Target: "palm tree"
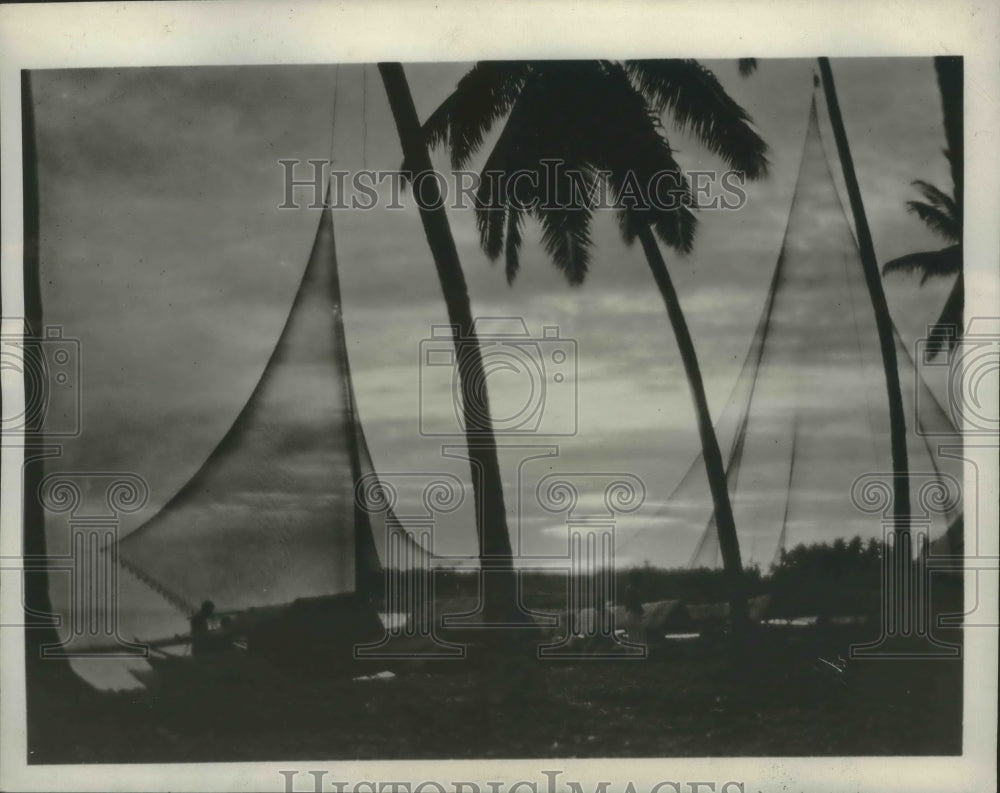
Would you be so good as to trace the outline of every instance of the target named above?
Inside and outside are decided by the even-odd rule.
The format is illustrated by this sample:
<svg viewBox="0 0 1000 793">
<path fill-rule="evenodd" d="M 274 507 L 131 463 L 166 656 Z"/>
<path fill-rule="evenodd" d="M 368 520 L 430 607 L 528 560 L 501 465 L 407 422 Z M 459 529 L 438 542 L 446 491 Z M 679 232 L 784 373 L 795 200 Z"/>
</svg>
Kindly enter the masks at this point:
<svg viewBox="0 0 1000 793">
<path fill-rule="evenodd" d="M 42 657 L 43 648 L 59 646 L 58 616 L 54 614 L 50 597 L 44 509 L 39 496 L 39 487 L 44 475 L 43 460 L 52 453 L 44 445 L 44 435 L 41 426 L 25 427 L 22 484 L 22 552 L 24 563 L 23 603 L 26 629 L 24 633 L 27 710 L 30 725 L 43 701 L 51 701 L 54 696 L 79 696 L 85 685 L 72 671 L 67 660 L 59 657 Z M 43 310 L 40 267 L 40 217 L 37 145 L 34 105 L 30 71 L 22 70 L 21 77 L 22 141 L 24 237 L 23 256 L 25 407 L 43 396 L 31 389 L 27 368 L 33 360 L 42 360 L 38 339 L 43 338 Z M 42 381 L 42 389 L 49 383 Z"/>
<path fill-rule="evenodd" d="M 583 282 L 589 266 L 591 213 L 601 204 L 600 191 L 609 189 L 620 229 L 627 244 L 639 241 L 666 308 L 690 386 L 728 581 L 734 627 L 744 628 L 747 618 L 742 562 L 722 458 L 712 422 L 693 342 L 658 241 L 682 253 L 692 249 L 695 227 L 690 187 L 675 160 L 660 119 L 667 112 L 728 164 L 754 179 L 766 175 L 766 145 L 752 127 L 752 121 L 707 68 L 692 60 L 643 60 L 639 61 L 521 61 L 477 63 L 423 126 L 428 145 L 447 144 L 454 169 L 464 168 L 494 125 L 508 117 L 484 166 L 476 214 L 483 250 L 494 260 L 504 252 L 508 282 L 517 276 L 523 224 L 527 215 L 539 221 L 544 248 L 572 285 Z M 749 59 L 740 63 L 741 72 L 748 75 L 757 65 Z M 556 164 L 565 168 L 560 177 Z"/>
<path fill-rule="evenodd" d="M 909 200 L 906 205 L 929 229 L 948 244 L 939 250 L 913 253 L 889 261 L 883 267 L 883 274 L 900 272 L 921 273 L 921 286 L 932 278 L 957 276 L 947 299 L 936 322 L 931 327 L 927 347 L 932 358 L 946 347 L 953 347 L 961 336 L 964 323 L 964 290 L 962 240 L 963 208 L 963 63 L 960 56 L 937 56 L 934 62 L 942 103 L 947 147 L 945 154 L 951 166 L 953 189 L 951 196 L 926 181 L 917 180 L 912 183 L 921 193 L 923 200 Z"/>
<path fill-rule="evenodd" d="M 26 634 L 26 651 L 29 668 L 40 658 L 40 650 L 43 645 L 58 643 L 58 636 L 48 617 L 51 613 L 47 571 L 44 565 L 46 546 L 44 512 L 38 496 L 38 488 L 43 476 L 40 450 L 43 440 L 42 431 L 26 427 L 23 484 L 23 554 L 26 559 L 34 559 L 32 572 L 25 575 L 24 604 L 28 622 L 36 623 Z M 26 367 L 31 357 L 40 359 L 40 353 L 29 357 L 29 350 L 42 336 L 42 308 L 39 241 L 39 194 L 34 105 L 32 93 L 30 72 L 23 70 L 21 76 L 24 239 L 23 258 L 25 361 Z M 25 405 L 40 395 L 29 392 L 29 378 L 25 376 Z"/>
<path fill-rule="evenodd" d="M 870 230 L 868 224 L 838 101 L 832 70 L 828 58 L 820 57 L 818 61 L 824 87 L 830 119 L 854 220 L 860 258 L 874 313 L 886 384 L 890 427 L 890 440 L 893 475 L 893 497 L 894 531 L 898 547 L 905 550 L 894 557 L 901 568 L 908 563 L 909 555 L 900 543 L 909 541 L 910 503 L 905 413 L 903 406 L 892 322 L 879 271 Z M 890 596 L 898 595 L 891 587 Z"/>
<path fill-rule="evenodd" d="M 425 234 L 434 260 L 450 323 L 455 329 L 454 340 L 475 505 L 487 620 L 499 622 L 510 619 L 516 599 L 511 548 L 495 438 L 490 418 L 490 408 L 482 357 L 474 325 L 468 290 L 437 182 L 433 179 L 423 179 L 419 193 L 419 211 Z M 385 62 L 378 65 L 405 158 L 414 177 L 433 170 L 405 73 L 400 63 Z"/>
</svg>

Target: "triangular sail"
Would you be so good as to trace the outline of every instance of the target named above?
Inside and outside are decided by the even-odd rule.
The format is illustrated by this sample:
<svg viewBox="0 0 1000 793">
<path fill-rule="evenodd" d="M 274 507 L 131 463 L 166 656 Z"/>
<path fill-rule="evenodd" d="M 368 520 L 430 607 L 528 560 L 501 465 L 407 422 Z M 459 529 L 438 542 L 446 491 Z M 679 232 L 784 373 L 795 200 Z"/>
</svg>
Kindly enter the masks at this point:
<svg viewBox="0 0 1000 793">
<path fill-rule="evenodd" d="M 851 484 L 863 474 L 890 472 L 887 402 L 873 311 L 864 281 L 858 249 L 825 155 L 813 99 L 799 172 L 782 246 L 758 325 L 737 382 L 715 426 L 725 456 L 727 480 L 745 561 L 765 566 L 778 559 L 785 544 L 879 535 L 879 520 L 851 505 Z M 895 334 L 907 416 L 910 459 L 916 489 L 924 476 L 955 476 L 957 461 L 938 454 L 938 443 L 960 444 L 960 437 L 915 370 L 911 354 Z M 647 529 L 620 546 L 647 546 L 651 533 L 668 533 L 676 540 L 675 527 L 703 526 L 689 562 L 692 567 L 719 567 L 722 562 L 703 460 L 699 454 Z M 958 516 L 956 504 L 936 519 L 932 530 L 940 535 Z"/>
<path fill-rule="evenodd" d="M 289 603 L 295 599 L 327 595 L 382 587 L 381 562 L 390 532 L 401 535 L 395 542 L 414 543 L 391 514 L 368 510 L 357 484 L 374 470 L 356 409 L 344 331 L 331 209 L 323 209 L 312 250 L 286 324 L 256 388 L 228 432 L 190 481 L 151 520 L 119 542 L 119 556 L 125 566 L 185 611 L 208 598 L 222 611 Z M 428 558 L 425 552 L 408 557 Z"/>
</svg>

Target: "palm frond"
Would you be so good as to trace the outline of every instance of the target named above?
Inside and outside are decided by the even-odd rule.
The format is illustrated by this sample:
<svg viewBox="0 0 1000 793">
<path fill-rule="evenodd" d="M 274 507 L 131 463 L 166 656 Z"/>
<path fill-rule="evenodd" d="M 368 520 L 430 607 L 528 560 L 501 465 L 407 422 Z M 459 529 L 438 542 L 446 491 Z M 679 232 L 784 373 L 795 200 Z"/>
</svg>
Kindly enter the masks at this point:
<svg viewBox="0 0 1000 793">
<path fill-rule="evenodd" d="M 937 252 L 936 266 L 924 269 L 921 280 L 921 286 L 933 277 L 945 277 L 956 274 L 961 277 L 963 269 L 963 249 L 961 244 L 956 244 L 942 249 Z"/>
<path fill-rule="evenodd" d="M 918 188 L 928 203 L 941 209 L 948 214 L 954 217 L 956 214 L 956 205 L 952 197 L 932 184 L 923 180 L 913 180 L 911 184 Z"/>
<path fill-rule="evenodd" d="M 689 183 L 676 160 L 659 120 L 651 114 L 642 95 L 635 89 L 623 68 L 616 66 L 609 69 L 607 75 L 607 96 L 597 97 L 608 104 L 601 116 L 608 128 L 606 135 L 607 141 L 601 153 L 602 165 L 608 169 L 615 204 L 618 209 L 619 227 L 626 242 L 632 244 L 642 226 L 650 225 L 656 230 L 663 242 L 679 250 L 688 250 L 693 236 L 694 218 L 690 210 L 693 200 Z M 641 206 L 626 206 L 625 197 L 638 198 Z"/>
<path fill-rule="evenodd" d="M 522 238 L 522 228 L 523 216 L 521 211 L 515 208 L 511 208 L 508 213 L 507 220 L 507 232 L 505 244 L 505 272 L 508 285 L 513 284 L 520 267 L 520 261 L 519 256 Z"/>
<path fill-rule="evenodd" d="M 509 178 L 532 160 L 528 145 L 529 138 L 522 131 L 532 127 L 535 109 L 532 97 L 537 91 L 530 85 L 523 88 L 520 96 L 516 99 L 506 123 L 483 168 L 477 195 L 476 219 L 482 248 L 491 260 L 496 260 L 504 250 L 506 221 L 510 203 L 508 191 Z"/>
<path fill-rule="evenodd" d="M 685 207 L 670 215 L 658 217 L 653 225 L 653 230 L 662 242 L 682 253 L 690 253 L 693 247 L 697 225 L 697 219 L 689 208 Z"/>
<path fill-rule="evenodd" d="M 757 70 L 758 62 L 756 58 L 742 58 L 738 60 L 739 74 L 744 77 L 747 77 L 751 75 Z"/>
<path fill-rule="evenodd" d="M 958 343 L 962 335 L 964 326 L 964 279 L 961 273 L 953 286 L 937 320 L 931 327 L 926 348 L 931 359 L 935 357 L 946 348 L 954 348 Z"/>
<path fill-rule="evenodd" d="M 591 240 L 590 227 L 592 215 L 588 208 L 570 208 L 558 210 L 553 209 L 537 214 L 542 227 L 542 242 L 545 249 L 558 269 L 563 272 L 570 284 L 579 286 L 584 280 L 589 268 Z"/>
<path fill-rule="evenodd" d="M 691 132 L 712 152 L 722 158 L 729 166 L 741 170 L 751 179 L 763 178 L 768 171 L 767 145 L 754 128 L 751 117 L 727 93 L 712 72 L 694 60 L 663 59 L 659 60 L 632 60 L 624 62 L 626 71 L 638 90 L 657 113 L 669 112 L 680 128 Z"/>
<path fill-rule="evenodd" d="M 530 64 L 525 61 L 481 61 L 460 79 L 455 89 L 429 117 L 422 128 L 428 147 L 433 148 L 443 144 L 449 146 L 452 168 L 464 168 L 496 122 L 509 112 L 530 70 Z"/>
<path fill-rule="evenodd" d="M 906 255 L 889 261 L 884 264 L 882 270 L 883 274 L 919 272 L 922 276 L 921 283 L 925 283 L 929 278 L 950 276 L 961 272 L 962 264 L 962 246 L 957 244 L 935 251 L 919 252 Z"/>
<path fill-rule="evenodd" d="M 589 260 L 591 203 L 586 197 L 592 194 L 594 177 L 585 152 L 591 136 L 581 119 L 587 112 L 581 96 L 575 95 L 567 79 L 568 73 L 557 62 L 540 67 L 538 75 L 524 85 L 485 164 L 477 198 L 480 204 L 476 213 L 482 247 L 492 260 L 506 250 L 506 276 L 512 282 L 519 270 L 519 252 L 524 214 L 528 212 L 541 221 L 543 244 L 555 263 L 572 283 L 580 283 L 585 276 Z M 578 171 L 585 177 L 581 192 L 562 191 L 568 204 L 552 205 L 553 196 L 546 194 L 546 163 L 554 159 L 566 168 Z M 513 194 L 514 180 L 523 176 L 532 177 L 518 182 L 518 195 Z M 541 202 L 547 202 L 547 210 L 532 209 Z M 580 81 L 576 80 L 576 92 L 580 91 Z"/>
<path fill-rule="evenodd" d="M 504 207 L 498 208 L 489 206 L 484 208 L 477 208 L 475 214 L 482 248 L 491 261 L 495 261 L 503 251 L 505 222 L 507 211 Z"/>
<path fill-rule="evenodd" d="M 618 225 L 627 242 L 633 241 L 641 228 L 650 226 L 662 242 L 683 253 L 692 249 L 696 225 L 690 186 L 676 161 L 660 120 L 661 109 L 653 109 L 624 64 L 611 61 L 532 62 L 521 77 L 509 78 L 517 97 L 501 103 L 507 117 L 485 164 L 477 197 L 476 220 L 483 249 L 492 261 L 505 252 L 507 281 L 516 279 L 524 219 L 529 214 L 541 223 L 543 246 L 571 283 L 582 283 L 589 265 L 591 221 L 597 198 L 606 189 L 618 212 Z M 456 155 L 455 147 L 481 145 L 480 132 L 489 128 L 484 123 L 465 125 L 461 144 L 451 120 L 458 117 L 454 109 L 444 108 L 429 120 L 426 129 L 432 140 L 447 144 L 458 159 L 468 156 L 463 149 Z M 701 92 L 714 86 L 750 135 L 756 137 L 745 114 L 724 93 L 709 71 L 697 67 L 694 72 L 702 82 Z M 513 179 L 522 173 L 534 178 L 534 193 L 512 196 Z M 683 108 L 698 95 L 681 89 L 673 106 Z M 554 178 L 546 168 L 552 162 L 562 165 L 562 175 Z M 481 109 L 467 118 L 493 119 Z M 664 176 L 672 203 L 663 200 Z M 648 76 L 648 71 L 636 66 L 635 74 Z M 448 101 L 461 100 L 458 89 Z M 549 180 L 560 180 L 555 191 Z M 494 98 L 500 90 L 493 81 Z"/>
<path fill-rule="evenodd" d="M 944 239 L 957 243 L 961 236 L 961 229 L 956 227 L 956 220 L 946 209 L 931 203 L 915 200 L 911 200 L 906 203 L 908 211 L 917 215 L 924 224 L 933 232 Z"/>
<path fill-rule="evenodd" d="M 549 118 L 548 109 L 550 100 L 544 79 L 540 77 L 524 84 L 510 109 L 509 115 L 493 148 L 483 168 L 483 173 L 495 176 L 501 188 L 507 177 L 517 170 L 534 167 L 546 154 L 543 148 L 546 142 L 562 132 L 560 128 L 552 129 L 557 120 Z"/>
</svg>

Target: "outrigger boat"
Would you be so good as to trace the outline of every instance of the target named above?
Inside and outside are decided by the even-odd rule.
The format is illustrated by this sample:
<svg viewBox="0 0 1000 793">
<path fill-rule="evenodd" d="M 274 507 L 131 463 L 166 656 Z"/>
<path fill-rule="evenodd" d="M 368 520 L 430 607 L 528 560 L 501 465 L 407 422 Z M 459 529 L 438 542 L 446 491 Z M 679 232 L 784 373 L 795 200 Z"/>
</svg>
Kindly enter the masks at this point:
<svg viewBox="0 0 1000 793">
<path fill-rule="evenodd" d="M 388 666 L 384 659 L 365 660 L 356 656 L 355 647 L 360 644 L 374 644 L 385 636 L 385 628 L 375 613 L 356 594 L 347 593 L 324 597 L 302 599 L 287 606 L 255 609 L 218 615 L 222 619 L 205 633 L 189 633 L 143 642 L 149 650 L 147 660 L 152 670 L 132 671 L 144 685 L 154 688 L 169 680 L 171 685 L 183 687 L 189 684 L 259 684 L 266 681 L 272 688 L 289 673 L 338 677 L 372 674 Z"/>
<path fill-rule="evenodd" d="M 383 598 L 388 549 L 406 547 L 401 555 L 410 565 L 427 566 L 431 555 L 411 537 L 388 507 L 376 505 L 377 482 L 355 404 L 344 331 L 331 210 L 324 207 L 309 260 L 281 335 L 255 389 L 228 432 L 193 477 L 151 520 L 121 540 L 116 548 L 119 563 L 189 617 L 198 611 L 194 604 L 209 600 L 220 606 L 200 636 L 187 633 L 142 642 L 150 647 L 150 665 L 160 673 L 191 667 L 244 667 L 245 657 L 332 674 L 349 674 L 359 668 L 370 674 L 373 665 L 354 658 L 353 647 L 385 638 L 385 628 L 374 606 Z M 191 651 L 199 642 L 210 651 Z"/>
</svg>

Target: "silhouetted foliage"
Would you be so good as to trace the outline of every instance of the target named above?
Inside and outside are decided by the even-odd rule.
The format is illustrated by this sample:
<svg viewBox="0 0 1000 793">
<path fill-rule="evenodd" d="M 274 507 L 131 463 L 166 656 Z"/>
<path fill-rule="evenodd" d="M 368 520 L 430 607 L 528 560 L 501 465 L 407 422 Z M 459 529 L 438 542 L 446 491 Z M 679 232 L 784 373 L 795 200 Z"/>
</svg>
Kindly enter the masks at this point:
<svg viewBox="0 0 1000 793">
<path fill-rule="evenodd" d="M 839 538 L 830 543 L 799 545 L 783 551 L 779 562 L 766 572 L 755 566 L 746 568 L 747 595 L 773 594 L 770 616 L 844 616 L 873 613 L 878 606 L 881 587 L 883 544 L 875 539 L 864 540 L 856 536 L 849 540 Z M 623 602 L 626 587 L 631 585 L 642 602 L 677 599 L 689 603 L 715 603 L 727 600 L 726 578 L 723 569 L 695 568 L 660 568 L 647 563 L 641 566 L 618 569 L 612 584 L 610 602 Z M 519 571 L 523 601 L 528 608 L 563 610 L 567 608 L 570 579 L 567 571 Z M 434 592 L 437 599 L 476 598 L 478 591 L 478 572 L 442 569 L 434 572 Z M 596 574 L 574 582 L 578 592 L 590 593 L 572 603 L 574 608 L 599 607 L 605 603 L 602 580 Z M 393 586 L 406 587 L 410 577 L 421 574 L 405 571 L 392 571 Z"/>
<path fill-rule="evenodd" d="M 883 544 L 873 538 L 866 543 L 858 536 L 848 541 L 839 538 L 832 543 L 799 545 L 788 551 L 782 551 L 781 558 L 769 576 L 770 589 L 773 595 L 772 614 L 783 616 L 820 616 L 851 615 L 867 613 L 877 606 L 881 580 Z"/>
<path fill-rule="evenodd" d="M 937 56 L 934 61 L 941 96 L 947 147 L 944 153 L 950 164 L 953 184 L 952 196 L 924 180 L 916 180 L 912 183 L 921 193 L 923 199 L 906 201 L 907 210 L 916 215 L 931 231 L 949 244 L 938 250 L 913 253 L 889 261 L 883 267 L 883 274 L 898 272 L 920 273 L 922 285 L 932 278 L 958 276 L 937 320 L 931 327 L 927 348 L 932 357 L 947 347 L 953 347 L 961 336 L 964 324 L 964 291 L 962 238 L 963 220 L 963 178 L 964 156 L 962 133 L 963 125 L 963 60 L 957 56 Z"/>
<path fill-rule="evenodd" d="M 676 599 L 693 603 L 724 602 L 728 596 L 725 574 L 721 569 L 658 568 L 647 564 L 641 567 L 624 568 L 617 571 L 608 603 L 623 603 L 625 588 L 631 585 L 642 602 Z M 521 594 L 527 608 L 564 610 L 568 607 L 570 579 L 567 571 L 520 571 Z M 434 572 L 434 595 L 436 599 L 476 599 L 478 591 L 478 572 L 442 569 Z M 573 608 L 599 607 L 605 604 L 601 579 L 594 575 L 574 582 L 581 592 L 586 593 L 583 598 L 572 602 Z M 767 593 L 770 582 L 756 566 L 745 570 L 748 596 Z M 386 572 L 395 587 L 407 587 L 421 573 L 395 570 Z"/>
<path fill-rule="evenodd" d="M 659 244 L 683 253 L 692 249 L 696 224 L 692 191 L 667 138 L 662 118 L 665 114 L 728 165 L 754 180 L 767 175 L 767 147 L 746 111 L 727 93 L 711 70 L 691 58 L 648 60 L 510 61 L 477 63 L 422 126 L 429 146 L 446 145 L 455 168 L 464 167 L 495 125 L 506 119 L 484 166 L 477 196 L 476 218 L 483 250 L 495 261 L 504 253 L 507 282 L 513 282 L 519 270 L 523 227 L 528 216 L 539 222 L 543 247 L 571 285 L 584 282 L 590 263 L 592 214 L 598 205 L 614 207 L 620 232 L 628 245 L 639 240 L 669 317 L 692 394 L 716 516 L 722 556 L 729 580 L 729 599 L 736 623 L 745 623 L 745 590 L 739 546 L 722 460 L 709 411 L 694 345 Z M 756 65 L 746 58 L 740 65 L 742 75 L 751 73 Z M 563 168 L 562 178 L 553 175 L 554 162 Z"/>
<path fill-rule="evenodd" d="M 496 124 L 503 126 L 484 166 L 476 214 L 483 250 L 494 260 L 504 253 L 508 281 L 516 279 L 525 216 L 532 216 L 541 226 L 542 242 L 554 263 L 573 284 L 584 281 L 590 260 L 590 227 L 595 198 L 606 189 L 618 211 L 620 229 L 628 242 L 634 242 L 641 227 L 650 226 L 662 243 L 684 253 L 692 248 L 695 226 L 690 188 L 668 140 L 660 117 L 665 114 L 733 168 L 756 180 L 768 172 L 767 148 L 744 109 L 730 97 L 713 73 L 695 60 L 663 59 L 621 61 L 484 61 L 476 63 L 422 126 L 428 146 L 447 146 L 453 168 L 465 168 Z M 670 177 L 656 184 L 669 195 L 648 194 L 650 182 L 658 173 Z M 579 181 L 562 180 L 552 172 L 555 161 Z M 518 178 L 518 191 L 508 191 L 506 179 Z"/>
</svg>

